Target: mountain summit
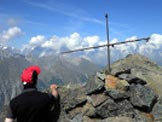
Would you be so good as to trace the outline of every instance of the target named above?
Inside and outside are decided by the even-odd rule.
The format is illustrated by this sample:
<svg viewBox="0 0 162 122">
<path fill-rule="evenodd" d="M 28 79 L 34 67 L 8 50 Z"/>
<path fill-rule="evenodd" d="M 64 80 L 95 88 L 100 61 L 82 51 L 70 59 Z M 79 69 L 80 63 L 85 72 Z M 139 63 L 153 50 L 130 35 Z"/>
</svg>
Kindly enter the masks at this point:
<svg viewBox="0 0 162 122">
<path fill-rule="evenodd" d="M 60 106 L 61 110 L 60 115 L 59 122 L 119 122 L 162 122 L 162 98 L 161 94 L 162 94 L 161 90 L 162 84 L 159 84 L 159 82 L 162 77 L 160 74 L 162 69 L 156 64 L 150 60 L 146 57 L 137 54 L 135 55 L 129 55 L 124 59 L 120 60 L 111 65 L 112 72 L 109 74 L 104 74 L 104 72 L 97 72 L 94 78 L 88 81 L 86 85 L 82 86 L 71 85 L 70 87 L 63 86 L 59 88 L 60 96 L 61 97 L 60 102 Z M 159 78 L 159 81 L 156 80 Z"/>
<path fill-rule="evenodd" d="M 60 99 L 58 102 L 57 106 L 53 106 L 51 109 L 49 118 L 52 120 L 57 116 L 59 116 L 58 122 L 157 122 L 162 121 L 162 89 L 161 91 L 162 84 L 160 81 L 162 78 L 162 73 L 161 75 L 162 68 L 156 64 L 146 57 L 145 57 L 138 54 L 134 55 L 129 55 L 125 58 L 115 62 L 111 66 L 111 74 L 105 74 L 105 71 L 97 72 L 95 76 L 90 78 L 85 84 L 76 84 L 60 85 L 59 88 Z M 82 62 L 83 59 L 76 59 L 71 62 L 70 59 L 65 61 L 61 58 L 52 58 L 51 60 L 55 61 L 63 60 L 59 64 L 62 68 L 67 70 L 66 66 L 67 67 L 73 66 L 73 65 L 77 66 L 81 65 L 81 70 L 84 66 Z M 53 67 L 49 68 L 50 70 L 59 65 L 53 65 Z M 40 60 L 39 63 L 43 66 L 44 63 Z M 4 115 L 3 110 L 0 115 L 2 116 Z M 86 66 L 91 66 L 86 63 Z M 49 67 L 47 63 L 47 67 L 43 67 L 45 68 Z M 51 73 L 55 73 L 52 70 Z M 46 92 L 49 92 L 47 88 Z M 46 59 L 45 62 L 48 60 L 50 59 Z M 10 86 L 11 88 L 14 86 Z M 61 70 L 58 71 L 61 72 Z"/>
<path fill-rule="evenodd" d="M 117 72 L 123 71 L 125 69 L 130 70 L 131 74 L 132 75 L 124 75 L 118 76 L 122 78 L 123 76 L 127 81 L 127 77 L 129 80 L 129 77 L 134 77 L 132 76 L 138 77 L 142 79 L 148 83 L 147 85 L 154 90 L 157 94 L 161 96 L 162 92 L 162 88 L 161 90 L 162 84 L 161 80 L 162 78 L 162 67 L 158 65 L 152 61 L 148 58 L 144 56 L 137 54 L 133 55 L 129 55 L 125 58 L 117 61 L 111 65 L 112 70 L 111 73 L 114 74 Z"/>
</svg>

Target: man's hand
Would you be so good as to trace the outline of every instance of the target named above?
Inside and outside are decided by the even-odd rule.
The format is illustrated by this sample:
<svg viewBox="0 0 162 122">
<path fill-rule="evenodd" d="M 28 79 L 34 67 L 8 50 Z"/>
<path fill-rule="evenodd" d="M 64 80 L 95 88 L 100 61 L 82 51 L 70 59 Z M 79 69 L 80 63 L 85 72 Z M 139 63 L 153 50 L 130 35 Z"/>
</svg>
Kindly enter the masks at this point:
<svg viewBox="0 0 162 122">
<path fill-rule="evenodd" d="M 13 122 L 14 120 L 10 118 L 5 118 L 5 122 Z"/>
<path fill-rule="evenodd" d="M 58 86 L 56 84 L 52 84 L 51 86 L 50 84 L 50 89 L 53 96 L 56 98 L 58 97 L 58 91 L 57 90 Z"/>
<path fill-rule="evenodd" d="M 52 84 L 50 87 L 51 91 L 53 89 L 57 89 L 59 87 L 55 84 Z"/>
</svg>

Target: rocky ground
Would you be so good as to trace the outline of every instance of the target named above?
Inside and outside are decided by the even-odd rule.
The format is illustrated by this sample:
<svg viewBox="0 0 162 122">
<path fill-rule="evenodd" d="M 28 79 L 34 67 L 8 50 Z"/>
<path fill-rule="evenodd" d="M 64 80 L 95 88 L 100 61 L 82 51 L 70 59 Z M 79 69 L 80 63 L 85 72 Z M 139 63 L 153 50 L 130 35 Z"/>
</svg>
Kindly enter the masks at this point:
<svg viewBox="0 0 162 122">
<path fill-rule="evenodd" d="M 84 85 L 80 85 L 72 84 L 64 86 L 59 86 L 58 90 L 61 97 L 56 101 L 55 105 L 51 107 L 51 111 L 49 115 L 49 122 L 110 122 L 162 122 L 162 81 L 161 83 L 162 75 L 162 68 L 157 65 L 149 60 L 145 57 L 138 55 L 128 55 L 125 59 L 115 62 L 111 67 L 111 73 L 107 73 L 104 71 L 99 72 L 93 77 Z M 5 111 L 4 113 L 1 115 L 5 115 Z M 51 92 L 47 90 L 46 92 Z"/>
<path fill-rule="evenodd" d="M 115 72 L 112 76 L 112 74 L 107 75 L 98 72 L 93 80 L 89 82 L 84 86 L 76 86 L 72 85 L 68 87 L 59 87 L 60 97 L 60 107 L 57 106 L 58 113 L 51 114 L 51 117 L 56 116 L 54 115 L 60 114 L 59 117 L 58 122 L 162 122 L 162 98 L 155 93 L 151 88 L 147 86 L 147 82 L 131 74 L 131 70 L 127 69 L 119 72 Z M 131 76 L 129 78 L 124 76 Z M 58 108 L 60 108 L 60 111 L 58 111 Z"/>
</svg>

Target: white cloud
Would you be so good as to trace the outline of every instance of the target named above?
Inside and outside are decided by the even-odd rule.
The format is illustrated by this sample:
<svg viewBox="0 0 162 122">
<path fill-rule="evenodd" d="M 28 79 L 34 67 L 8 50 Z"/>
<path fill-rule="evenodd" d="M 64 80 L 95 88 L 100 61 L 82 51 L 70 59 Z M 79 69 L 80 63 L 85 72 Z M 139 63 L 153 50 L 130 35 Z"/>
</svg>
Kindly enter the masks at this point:
<svg viewBox="0 0 162 122">
<path fill-rule="evenodd" d="M 139 48 L 139 52 L 143 54 L 152 55 L 154 54 L 152 53 L 156 53 L 156 56 L 158 56 L 159 51 L 161 54 L 162 50 L 162 35 L 158 34 L 153 34 L 149 37 L 151 37 L 148 43 L 144 44 L 142 44 Z"/>
<path fill-rule="evenodd" d="M 47 39 L 46 37 L 42 35 L 38 35 L 34 37 L 33 36 L 29 42 L 29 44 L 24 46 L 24 50 L 26 49 L 31 50 L 35 48 L 37 46 L 39 46 L 43 48 L 49 48 L 54 50 L 59 53 L 60 52 L 63 50 L 63 51 L 68 50 L 72 50 L 85 47 L 94 46 L 99 44 L 100 43 L 99 39 L 100 40 L 98 36 L 92 36 L 84 37 L 84 38 L 80 36 L 80 34 L 76 32 L 75 32 L 70 35 L 65 37 L 59 37 L 55 35 Z M 93 51 L 95 50 L 91 50 L 91 52 Z M 87 50 L 86 53 L 88 52 Z"/>
<path fill-rule="evenodd" d="M 97 44 L 98 44 L 99 40 L 100 40 L 98 36 L 89 36 L 84 38 L 85 42 L 87 42 L 89 46 L 93 46 Z"/>
<path fill-rule="evenodd" d="M 151 38 L 149 42 L 150 45 L 153 45 L 157 47 L 155 48 L 162 48 L 162 35 L 158 34 L 153 34 L 152 33 Z"/>
<path fill-rule="evenodd" d="M 137 39 L 137 36 L 133 36 L 128 38 L 124 41 L 135 40 Z"/>
<path fill-rule="evenodd" d="M 106 39 L 105 41 L 101 41 L 99 37 L 95 35 L 96 36 L 93 36 L 81 37 L 79 33 L 75 32 L 68 36 L 64 37 L 53 36 L 48 39 L 44 36 L 39 35 L 32 38 L 31 39 L 29 45 L 27 46 L 31 48 L 34 47 L 36 43 L 38 47 L 39 46 L 43 48 L 48 48 L 52 49 L 56 52 L 58 53 L 62 51 L 64 51 L 76 49 L 86 47 L 101 45 L 105 45 L 107 43 Z M 158 58 L 162 56 L 162 35 L 158 34 L 153 34 L 149 37 L 151 37 L 150 41 L 147 43 L 144 41 L 140 42 L 136 42 L 119 45 L 113 46 L 115 47 L 110 47 L 111 55 L 111 61 L 114 61 L 123 58 L 129 54 L 133 54 L 138 53 L 145 55 L 150 58 L 157 62 L 162 64 L 162 60 L 159 60 L 162 58 Z M 104 66 L 107 62 L 107 52 L 106 47 L 104 48 L 94 49 L 86 51 L 84 51 L 80 53 L 75 53 L 75 55 L 85 57 L 88 59 L 98 63 L 99 64 L 103 64 Z M 112 43 L 121 42 L 117 39 L 114 39 L 109 42 Z M 136 35 L 126 39 L 127 40 L 137 39 Z M 45 51 L 41 54 L 45 55 Z"/>
<path fill-rule="evenodd" d="M 63 39 L 56 36 L 53 36 L 41 44 L 41 47 L 46 48 L 50 48 L 56 50 L 59 54 L 60 49 L 63 45 L 64 41 L 61 40 Z"/>
<path fill-rule="evenodd" d="M 43 43 L 46 39 L 45 40 L 45 36 L 41 35 L 37 35 L 36 37 L 32 37 L 30 41 L 29 40 L 29 44 L 34 45 L 39 45 Z"/>
<path fill-rule="evenodd" d="M 112 39 L 110 43 L 116 43 L 120 41 L 116 38 L 113 39 L 113 41 Z"/>
<path fill-rule="evenodd" d="M 80 45 L 82 40 L 79 34 L 75 32 L 76 33 L 71 34 L 69 38 L 68 37 L 66 41 L 68 42 L 66 43 L 65 43 L 69 49 L 75 49 L 83 45 Z"/>
<path fill-rule="evenodd" d="M 145 55 L 150 58 L 157 63 L 162 65 L 162 59 L 161 55 L 162 51 L 162 35 L 158 34 L 153 34 L 149 37 L 151 37 L 148 43 L 140 45 L 138 52 L 141 54 Z"/>
<path fill-rule="evenodd" d="M 10 28 L 6 31 L 2 31 L 4 32 L 0 33 L 0 40 L 2 43 L 5 42 L 12 40 L 14 38 L 19 36 L 23 34 L 22 30 L 20 28 L 16 27 L 11 27 L 13 28 Z"/>
</svg>

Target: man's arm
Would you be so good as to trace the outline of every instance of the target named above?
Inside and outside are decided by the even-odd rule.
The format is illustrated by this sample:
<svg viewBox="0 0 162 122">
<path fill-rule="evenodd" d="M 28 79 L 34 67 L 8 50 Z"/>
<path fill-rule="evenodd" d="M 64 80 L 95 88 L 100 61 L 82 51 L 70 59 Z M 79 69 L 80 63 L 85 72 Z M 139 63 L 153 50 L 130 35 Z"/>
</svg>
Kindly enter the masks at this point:
<svg viewBox="0 0 162 122">
<path fill-rule="evenodd" d="M 58 88 L 56 84 L 52 84 L 50 87 L 51 92 L 54 97 L 57 98 L 58 98 L 58 93 L 57 88 Z"/>
<path fill-rule="evenodd" d="M 11 118 L 5 118 L 5 122 L 13 122 L 15 121 Z"/>
</svg>

